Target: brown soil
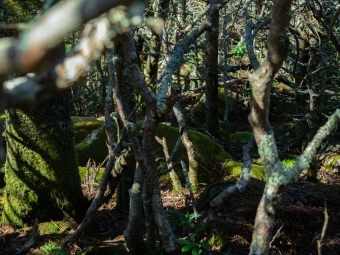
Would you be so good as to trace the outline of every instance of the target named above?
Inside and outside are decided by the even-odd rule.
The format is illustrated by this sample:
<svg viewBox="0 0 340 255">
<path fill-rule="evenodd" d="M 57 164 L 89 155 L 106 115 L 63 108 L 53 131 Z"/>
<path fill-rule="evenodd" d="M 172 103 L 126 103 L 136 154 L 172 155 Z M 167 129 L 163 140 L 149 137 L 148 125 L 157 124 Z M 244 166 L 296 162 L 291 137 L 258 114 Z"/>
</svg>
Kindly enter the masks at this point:
<svg viewBox="0 0 340 255">
<path fill-rule="evenodd" d="M 299 181 L 291 185 L 283 195 L 281 204 L 277 213 L 277 220 L 273 232 L 274 237 L 271 245 L 270 254 L 297 254 L 304 255 L 317 254 L 317 241 L 320 237 L 324 221 L 325 202 L 326 201 L 329 220 L 325 237 L 322 248 L 323 255 L 332 254 L 340 254 L 340 177 L 323 170 L 319 172 L 319 183 L 310 183 L 302 176 Z M 254 219 L 256 212 L 257 205 L 260 199 L 264 185 L 262 181 L 252 179 L 245 193 L 237 195 L 230 199 L 221 210 L 213 239 L 216 245 L 208 254 L 248 254 L 250 245 Z M 127 215 L 114 210 L 114 201 L 109 204 L 101 207 L 94 219 L 91 228 L 68 250 L 70 254 L 75 254 L 86 249 L 87 246 L 110 245 L 123 242 L 123 231 L 127 223 Z M 31 235 L 31 229 L 15 229 L 10 226 L 0 226 L 0 254 L 16 254 L 29 239 Z M 177 210 L 186 214 L 192 212 L 192 207 L 186 204 L 188 196 L 176 195 L 172 194 L 170 185 L 162 182 L 162 194 L 165 207 L 169 210 Z M 42 245 L 53 241 L 60 243 L 75 230 L 68 228 L 60 234 L 47 234 L 41 235 L 28 254 L 43 254 L 38 248 Z M 192 234 L 193 228 L 187 226 L 178 226 L 175 231 L 176 237 L 180 238 Z"/>
</svg>

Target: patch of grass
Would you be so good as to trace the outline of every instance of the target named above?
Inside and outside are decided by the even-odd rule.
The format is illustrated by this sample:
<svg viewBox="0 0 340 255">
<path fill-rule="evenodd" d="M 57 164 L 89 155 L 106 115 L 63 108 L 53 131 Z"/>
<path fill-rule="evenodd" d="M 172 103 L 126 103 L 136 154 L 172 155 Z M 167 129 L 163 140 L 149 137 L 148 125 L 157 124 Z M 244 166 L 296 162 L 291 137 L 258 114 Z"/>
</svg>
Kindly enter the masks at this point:
<svg viewBox="0 0 340 255">
<path fill-rule="evenodd" d="M 82 179 L 86 178 L 85 177 L 87 168 L 85 167 L 80 167 L 78 168 L 80 177 Z M 104 173 L 105 169 L 103 166 L 102 169 L 101 167 L 96 177 L 96 181 L 100 181 L 101 178 L 103 173 Z"/>
</svg>

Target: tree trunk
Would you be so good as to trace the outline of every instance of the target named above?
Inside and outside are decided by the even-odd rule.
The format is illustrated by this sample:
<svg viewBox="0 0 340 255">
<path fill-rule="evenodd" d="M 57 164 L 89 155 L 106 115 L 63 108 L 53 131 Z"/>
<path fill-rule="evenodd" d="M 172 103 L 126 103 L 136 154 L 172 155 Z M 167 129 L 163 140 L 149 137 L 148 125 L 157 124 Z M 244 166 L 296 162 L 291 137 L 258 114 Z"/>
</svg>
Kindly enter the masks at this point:
<svg viewBox="0 0 340 255">
<path fill-rule="evenodd" d="M 2 222 L 23 226 L 27 224 L 31 224 L 36 217 L 41 221 L 63 218 L 67 214 L 78 219 L 83 216 L 85 209 L 85 199 L 82 193 L 76 155 L 70 112 L 69 95 L 63 95 L 34 109 L 20 110 L 11 109 L 7 111 L 7 125 L 6 129 L 7 149 L 7 155 L 5 167 L 5 183 L 6 181 Z"/>
<path fill-rule="evenodd" d="M 205 64 L 206 72 L 205 76 L 206 82 L 206 108 L 207 110 L 205 120 L 205 125 L 206 129 L 212 136 L 217 137 L 219 136 L 219 127 L 218 104 L 218 45 L 219 23 L 219 19 L 218 2 L 215 0 L 210 0 L 210 8 L 207 14 L 207 18 L 211 23 L 211 28 L 207 30 L 206 35 L 206 47 Z"/>
<path fill-rule="evenodd" d="M 115 51 L 120 55 L 121 59 L 121 63 L 117 67 L 117 74 L 118 86 L 124 109 L 127 114 L 130 115 L 134 108 L 136 104 L 134 93 L 134 85 L 131 80 L 129 72 L 129 68 L 126 63 L 127 54 L 126 47 L 121 47 L 121 44 L 124 44 L 128 40 L 127 35 L 122 35 L 119 41 L 115 42 Z M 132 159 L 130 163 L 126 165 L 121 179 L 118 186 L 116 200 L 117 198 L 117 203 L 116 207 L 121 210 L 128 212 L 130 205 L 130 199 L 129 192 L 134 182 L 134 178 L 136 166 L 136 160 Z M 122 138 L 124 143 L 129 144 L 129 137 L 125 131 Z M 135 123 L 136 121 L 136 117 L 134 113 L 133 113 L 128 121 Z M 123 124 L 119 127 L 123 130 Z"/>
</svg>

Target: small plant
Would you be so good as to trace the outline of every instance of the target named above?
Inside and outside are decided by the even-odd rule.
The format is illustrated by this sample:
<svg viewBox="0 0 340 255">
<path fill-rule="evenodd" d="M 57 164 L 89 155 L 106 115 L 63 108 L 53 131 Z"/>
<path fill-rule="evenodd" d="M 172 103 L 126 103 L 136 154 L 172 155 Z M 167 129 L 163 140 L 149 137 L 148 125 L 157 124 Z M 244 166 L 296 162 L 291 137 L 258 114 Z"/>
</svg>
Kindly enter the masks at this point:
<svg viewBox="0 0 340 255">
<path fill-rule="evenodd" d="M 194 234 L 190 236 L 189 239 L 177 239 L 176 241 L 179 243 L 184 245 L 181 250 L 182 250 L 182 252 L 191 252 L 192 255 L 197 255 L 201 254 L 203 250 L 207 249 L 211 249 L 211 245 L 209 243 L 202 241 L 197 240 L 197 236 L 198 235 Z"/>
<path fill-rule="evenodd" d="M 238 45 L 233 48 L 233 52 L 237 57 L 241 57 L 246 56 L 244 55 L 248 52 L 247 51 L 245 44 L 240 44 L 242 45 Z"/>
<path fill-rule="evenodd" d="M 47 254 L 60 255 L 68 255 L 68 252 L 64 249 L 60 247 L 59 247 L 58 243 L 54 242 L 53 242 L 46 244 L 39 248 Z"/>
<path fill-rule="evenodd" d="M 182 225 L 191 227 L 195 227 L 195 225 L 193 222 L 193 221 L 195 217 L 194 213 L 188 214 L 187 215 L 181 212 L 175 211 L 177 210 L 172 209 L 167 211 L 171 216 L 170 217 L 170 226 L 173 231 L 177 229 L 178 226 Z"/>
</svg>

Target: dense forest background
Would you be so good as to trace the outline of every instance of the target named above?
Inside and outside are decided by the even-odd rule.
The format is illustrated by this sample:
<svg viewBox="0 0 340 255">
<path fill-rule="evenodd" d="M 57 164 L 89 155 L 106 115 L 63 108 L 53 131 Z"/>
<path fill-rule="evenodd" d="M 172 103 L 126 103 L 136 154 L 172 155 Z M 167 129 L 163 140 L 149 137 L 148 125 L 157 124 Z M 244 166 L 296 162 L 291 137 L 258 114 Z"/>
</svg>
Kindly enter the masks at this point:
<svg viewBox="0 0 340 255">
<path fill-rule="evenodd" d="M 1 113 L 0 184 L 0 254 L 310 254 L 340 254 L 340 186 L 339 103 L 340 4 L 334 1 L 250 0 L 229 1 L 223 0 L 180 0 L 126 1 L 112 0 L 24 1 L 0 0 L 0 109 Z"/>
</svg>

